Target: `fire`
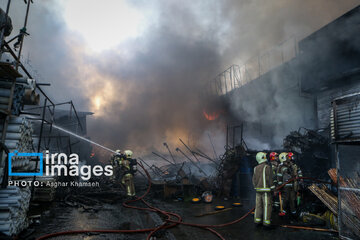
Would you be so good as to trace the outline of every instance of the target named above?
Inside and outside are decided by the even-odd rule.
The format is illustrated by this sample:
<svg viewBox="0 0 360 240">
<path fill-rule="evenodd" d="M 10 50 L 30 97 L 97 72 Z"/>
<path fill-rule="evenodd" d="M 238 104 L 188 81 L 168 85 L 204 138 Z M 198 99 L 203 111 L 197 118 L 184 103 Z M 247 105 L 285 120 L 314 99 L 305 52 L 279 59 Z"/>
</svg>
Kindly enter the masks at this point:
<svg viewBox="0 0 360 240">
<path fill-rule="evenodd" d="M 203 110 L 203 114 L 206 119 L 210 121 L 216 120 L 220 115 L 220 112 L 213 112 L 208 114 L 205 110 Z"/>
</svg>

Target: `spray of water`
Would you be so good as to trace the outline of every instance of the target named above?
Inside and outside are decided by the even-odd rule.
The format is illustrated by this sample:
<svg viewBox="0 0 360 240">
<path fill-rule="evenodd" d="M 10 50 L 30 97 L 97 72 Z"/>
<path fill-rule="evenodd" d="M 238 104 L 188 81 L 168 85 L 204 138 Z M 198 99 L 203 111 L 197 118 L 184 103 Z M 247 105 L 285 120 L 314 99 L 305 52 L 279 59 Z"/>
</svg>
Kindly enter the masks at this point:
<svg viewBox="0 0 360 240">
<path fill-rule="evenodd" d="M 116 153 L 115 151 L 104 146 L 88 139 L 81 136 L 65 129 L 61 127 L 57 126 L 53 124 L 52 127 L 53 127 L 59 130 L 75 137 L 82 140 L 90 143 L 97 146 L 102 148 L 110 152 L 115 153 Z"/>
</svg>

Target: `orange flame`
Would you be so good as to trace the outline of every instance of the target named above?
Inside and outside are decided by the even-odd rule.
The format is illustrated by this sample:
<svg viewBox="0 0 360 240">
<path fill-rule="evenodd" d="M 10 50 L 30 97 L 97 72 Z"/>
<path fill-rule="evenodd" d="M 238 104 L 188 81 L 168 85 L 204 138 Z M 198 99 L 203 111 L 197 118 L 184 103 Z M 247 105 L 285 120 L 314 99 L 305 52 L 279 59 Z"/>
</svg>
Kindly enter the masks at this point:
<svg viewBox="0 0 360 240">
<path fill-rule="evenodd" d="M 220 115 L 220 113 L 218 112 L 213 112 L 208 114 L 205 110 L 203 110 L 203 114 L 206 119 L 210 121 L 216 120 Z"/>
</svg>

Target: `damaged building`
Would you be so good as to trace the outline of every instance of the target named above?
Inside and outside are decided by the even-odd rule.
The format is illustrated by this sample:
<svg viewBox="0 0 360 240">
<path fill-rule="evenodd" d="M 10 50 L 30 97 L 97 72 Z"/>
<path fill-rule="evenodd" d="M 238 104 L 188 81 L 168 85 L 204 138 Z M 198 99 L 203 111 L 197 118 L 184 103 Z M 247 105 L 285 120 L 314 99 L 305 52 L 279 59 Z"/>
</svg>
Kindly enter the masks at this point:
<svg viewBox="0 0 360 240">
<path fill-rule="evenodd" d="M 298 42 L 291 39 L 276 48 L 262 55 L 257 56 L 241 67 L 234 65 L 219 75 L 209 86 L 209 91 L 218 94 L 226 103 L 228 110 L 226 116 L 230 129 L 228 136 L 230 148 L 241 145 L 254 150 L 280 150 L 294 152 L 297 156 L 297 163 L 303 170 L 305 176 L 317 176 L 323 179 L 330 179 L 327 171 L 331 168 L 338 168 L 343 175 L 354 179 L 358 179 L 359 169 L 359 164 L 356 160 L 360 150 L 359 143 L 357 138 L 359 129 L 357 114 L 359 107 L 360 77 L 359 73 L 360 59 L 359 36 L 356 31 L 360 26 L 360 7 L 357 7 Z M 346 144 L 335 144 L 334 108 L 333 103 L 344 98 L 352 99 L 343 108 L 343 116 L 341 121 L 346 121 L 344 117 L 349 118 L 349 123 L 339 123 L 343 132 L 340 141 L 350 137 Z M 242 163 L 240 177 L 244 187 L 251 185 L 250 178 L 255 162 L 253 157 Z M 269 67 L 266 63 L 269 59 L 278 57 L 274 65 Z M 237 134 L 233 127 L 237 124 L 241 124 L 243 130 Z M 245 189 L 244 194 L 252 196 L 248 192 L 253 190 Z M 353 194 L 357 191 L 358 185 L 354 184 Z M 343 161 L 343 165 L 338 164 Z"/>
</svg>

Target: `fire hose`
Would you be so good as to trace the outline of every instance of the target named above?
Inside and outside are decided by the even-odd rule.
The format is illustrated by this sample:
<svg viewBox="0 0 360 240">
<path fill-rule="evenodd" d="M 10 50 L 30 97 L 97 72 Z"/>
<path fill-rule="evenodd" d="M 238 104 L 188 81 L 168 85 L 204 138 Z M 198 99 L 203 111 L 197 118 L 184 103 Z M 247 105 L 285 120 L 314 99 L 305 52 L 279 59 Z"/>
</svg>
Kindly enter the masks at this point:
<svg viewBox="0 0 360 240">
<path fill-rule="evenodd" d="M 209 231 L 221 239 L 224 240 L 226 239 L 221 236 L 221 234 L 211 228 L 220 228 L 234 224 L 240 222 L 253 212 L 255 208 L 253 208 L 241 217 L 233 221 L 226 223 L 214 225 L 199 224 L 183 222 L 181 216 L 175 213 L 169 212 L 152 206 L 146 201 L 144 199 L 150 191 L 151 187 L 151 178 L 148 172 L 140 162 L 139 165 L 144 171 L 148 178 L 149 185 L 146 191 L 143 195 L 132 200 L 125 201 L 123 204 L 124 207 L 134 209 L 155 212 L 157 212 L 167 217 L 162 225 L 153 228 L 149 228 L 130 230 L 121 230 L 111 229 L 107 230 L 101 229 L 75 230 L 52 233 L 38 237 L 36 240 L 43 240 L 58 236 L 67 235 L 81 234 L 86 233 L 123 233 L 127 234 L 132 233 L 142 233 L 149 232 L 146 240 L 150 240 L 151 238 L 157 231 L 171 228 L 176 226 L 180 224 L 182 225 L 201 228 Z M 277 191 L 284 187 L 285 185 L 294 181 L 303 179 L 310 180 L 321 183 L 330 184 L 329 182 L 325 182 L 317 179 L 306 177 L 296 177 L 298 178 L 293 178 L 281 185 L 276 188 Z M 129 204 L 137 201 L 141 201 L 147 206 L 146 208 L 129 205 Z M 175 221 L 172 217 L 178 218 Z"/>
</svg>

